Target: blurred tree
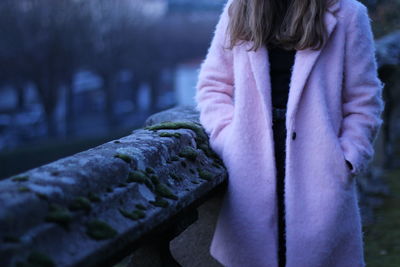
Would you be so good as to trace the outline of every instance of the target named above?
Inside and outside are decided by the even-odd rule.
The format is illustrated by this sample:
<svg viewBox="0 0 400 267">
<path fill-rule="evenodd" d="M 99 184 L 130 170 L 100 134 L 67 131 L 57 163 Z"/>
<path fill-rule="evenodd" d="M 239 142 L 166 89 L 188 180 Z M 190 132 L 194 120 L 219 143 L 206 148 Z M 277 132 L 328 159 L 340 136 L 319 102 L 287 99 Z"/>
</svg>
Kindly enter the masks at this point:
<svg viewBox="0 0 400 267">
<path fill-rule="evenodd" d="M 213 29 L 218 17 L 217 12 L 208 16 L 192 16 L 184 13 L 164 16 L 160 13 L 155 15 L 150 12 L 149 2 L 144 0 L 12 0 L 1 0 L 0 5 L 0 35 L 0 84 L 10 83 L 19 93 L 19 108 L 24 106 L 24 84 L 30 81 L 34 84 L 43 107 L 49 136 L 57 136 L 59 129 L 55 116 L 56 108 L 60 101 L 61 89 L 65 87 L 65 118 L 67 135 L 74 132 L 74 93 L 73 82 L 76 73 L 84 69 L 93 71 L 102 78 L 105 98 L 105 115 L 110 129 L 114 129 L 118 122 L 115 116 L 118 78 L 122 70 L 129 70 L 132 74 L 131 84 L 134 106 L 139 107 L 139 98 L 138 93 L 140 85 L 146 83 L 150 89 L 150 114 L 157 111 L 158 98 L 164 87 L 161 74 L 166 70 L 171 74 L 177 65 L 183 61 L 203 57 L 210 42 Z"/>
<path fill-rule="evenodd" d="M 80 1 L 60 0 L 55 2 L 50 0 L 27 0 L 21 1 L 3 0 L 0 6 L 2 14 L 6 14 L 6 21 L 1 21 L 1 35 L 7 37 L 0 41 L 2 49 L 7 56 L 3 56 L 1 61 L 9 79 L 19 83 L 28 80 L 34 83 L 43 107 L 47 126 L 48 135 L 53 137 L 57 135 L 57 123 L 54 116 L 54 112 L 59 99 L 59 88 L 62 83 L 70 81 L 73 74 L 79 63 L 80 58 L 77 54 L 83 51 L 84 38 L 87 34 L 83 34 L 84 27 L 82 10 Z"/>
</svg>

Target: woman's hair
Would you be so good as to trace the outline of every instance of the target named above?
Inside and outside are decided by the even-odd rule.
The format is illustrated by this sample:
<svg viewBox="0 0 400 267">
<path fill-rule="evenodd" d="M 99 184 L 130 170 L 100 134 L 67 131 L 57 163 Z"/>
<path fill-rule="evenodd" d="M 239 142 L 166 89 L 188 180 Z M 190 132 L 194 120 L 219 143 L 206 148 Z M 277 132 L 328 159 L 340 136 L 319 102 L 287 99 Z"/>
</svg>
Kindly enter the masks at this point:
<svg viewBox="0 0 400 267">
<path fill-rule="evenodd" d="M 229 49 L 233 48 L 237 41 L 253 41 L 254 45 L 249 51 L 258 49 L 261 45 L 272 46 L 279 46 L 285 49 L 292 50 L 292 49 L 301 50 L 309 47 L 313 49 L 320 49 L 326 38 L 326 31 L 324 23 L 324 12 L 329 4 L 333 4 L 332 0 L 233 0 L 228 10 L 230 19 L 227 32 L 230 34 L 230 42 Z"/>
</svg>

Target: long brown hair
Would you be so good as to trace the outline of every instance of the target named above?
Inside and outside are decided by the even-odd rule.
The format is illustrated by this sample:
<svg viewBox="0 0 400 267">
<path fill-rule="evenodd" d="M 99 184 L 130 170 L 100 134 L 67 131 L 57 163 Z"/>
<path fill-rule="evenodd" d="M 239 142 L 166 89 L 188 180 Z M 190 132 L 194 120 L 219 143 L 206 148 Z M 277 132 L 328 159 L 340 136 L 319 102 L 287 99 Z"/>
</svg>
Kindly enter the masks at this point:
<svg viewBox="0 0 400 267">
<path fill-rule="evenodd" d="M 320 49 L 326 38 L 326 31 L 323 16 L 328 4 L 333 4 L 332 0 L 233 0 L 228 10 L 230 19 L 227 32 L 230 34 L 230 50 L 239 40 L 246 41 L 254 41 L 253 47 L 249 51 L 258 49 L 261 45 L 272 46 L 279 46 L 285 49 L 290 50 L 294 49 L 301 50 L 309 47 L 313 49 Z"/>
</svg>

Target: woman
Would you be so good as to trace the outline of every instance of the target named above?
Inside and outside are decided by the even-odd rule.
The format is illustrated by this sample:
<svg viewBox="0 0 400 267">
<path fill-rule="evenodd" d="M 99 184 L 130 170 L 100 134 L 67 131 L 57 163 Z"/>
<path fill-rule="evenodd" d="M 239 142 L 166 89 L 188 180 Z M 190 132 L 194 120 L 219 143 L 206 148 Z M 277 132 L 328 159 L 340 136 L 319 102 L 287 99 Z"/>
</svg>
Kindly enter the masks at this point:
<svg viewBox="0 0 400 267">
<path fill-rule="evenodd" d="M 382 97 L 383 83 L 378 79 L 373 37 L 367 8 L 356 0 L 292 0 L 288 2 L 280 0 L 228 0 L 222 12 L 206 57 L 200 68 L 195 99 L 200 116 L 200 121 L 210 138 L 210 146 L 223 159 L 229 175 L 228 182 L 210 249 L 211 255 L 225 266 L 273 267 L 277 266 L 298 267 L 352 267 L 365 266 L 361 222 L 356 189 L 356 177 L 366 169 L 374 154 L 373 145 L 382 123 L 381 114 L 384 108 Z M 284 55 L 285 64 L 278 64 L 275 58 Z M 277 76 L 276 70 L 283 67 L 284 74 Z"/>
</svg>

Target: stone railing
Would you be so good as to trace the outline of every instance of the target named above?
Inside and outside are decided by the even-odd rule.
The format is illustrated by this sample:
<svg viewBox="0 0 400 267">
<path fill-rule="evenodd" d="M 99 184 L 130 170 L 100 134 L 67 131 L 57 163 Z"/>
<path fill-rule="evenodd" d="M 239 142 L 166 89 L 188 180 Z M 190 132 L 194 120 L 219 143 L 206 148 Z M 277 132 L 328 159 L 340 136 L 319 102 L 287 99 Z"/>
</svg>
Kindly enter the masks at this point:
<svg viewBox="0 0 400 267">
<path fill-rule="evenodd" d="M 110 266 L 133 252 L 136 248 L 141 247 L 142 255 L 152 252 L 151 257 L 136 257 L 134 266 L 156 266 L 157 260 L 168 262 L 168 266 L 179 266 L 170 255 L 168 247 L 169 241 L 197 219 L 197 207 L 223 187 L 227 176 L 223 163 L 209 147 L 207 135 L 196 121 L 197 116 L 192 108 L 179 107 L 154 115 L 148 119 L 145 128 L 136 130 L 129 136 L 115 140 L 94 148 L 0 181 L 0 266 L 23 266 L 31 264 L 37 264 L 45 266 Z M 151 259 L 151 263 L 143 262 Z"/>
<path fill-rule="evenodd" d="M 0 266 L 112 266 L 131 254 L 129 266 L 219 266 L 208 254 L 209 242 L 217 216 L 220 199 L 228 178 L 223 162 L 209 147 L 208 137 L 198 120 L 198 113 L 191 107 L 176 107 L 156 114 L 147 119 L 144 128 L 133 131 L 131 135 L 122 138 L 0 181 Z M 388 189 L 380 179 L 383 166 L 382 156 L 385 152 L 385 134 L 380 134 L 377 144 L 377 160 L 373 162 L 371 169 L 358 179 L 359 196 L 363 217 L 379 202 L 379 195 L 387 194 Z M 377 41 L 379 67 L 383 81 L 388 84 L 387 70 L 398 66 L 399 54 L 392 55 L 396 59 L 391 59 L 387 52 L 398 44 L 398 34 L 393 37 Z M 187 233 L 186 228 L 191 228 L 192 232 Z M 178 263 L 174 258 L 180 258 Z"/>
</svg>

